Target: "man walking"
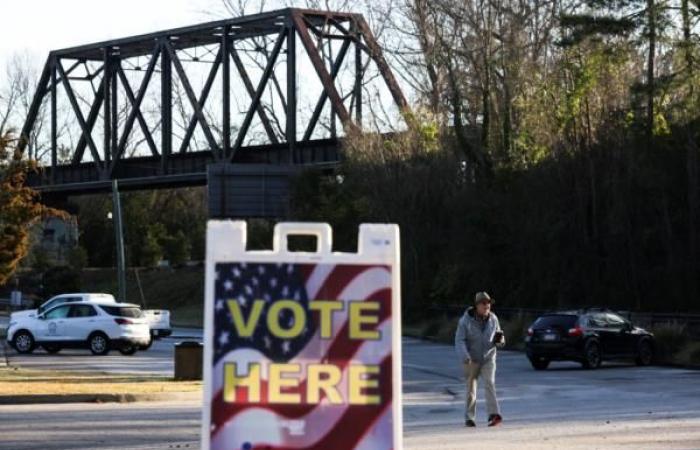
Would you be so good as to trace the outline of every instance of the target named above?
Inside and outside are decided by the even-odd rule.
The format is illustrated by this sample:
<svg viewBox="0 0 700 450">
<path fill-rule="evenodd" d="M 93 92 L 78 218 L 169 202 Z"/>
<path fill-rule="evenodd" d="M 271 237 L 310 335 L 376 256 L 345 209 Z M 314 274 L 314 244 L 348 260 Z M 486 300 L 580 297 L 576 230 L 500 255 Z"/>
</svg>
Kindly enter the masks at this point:
<svg viewBox="0 0 700 450">
<path fill-rule="evenodd" d="M 502 348 L 505 344 L 505 339 L 497 317 L 491 311 L 491 306 L 494 302 L 487 292 L 478 292 L 475 296 L 475 305 L 468 308 L 459 321 L 455 337 L 455 344 L 456 350 L 464 367 L 464 371 L 467 384 L 466 415 L 465 422 L 466 427 L 475 427 L 477 379 L 481 378 L 484 383 L 486 403 L 488 414 L 488 426 L 497 426 L 502 422 L 495 387 L 496 357 L 497 348 Z"/>
</svg>

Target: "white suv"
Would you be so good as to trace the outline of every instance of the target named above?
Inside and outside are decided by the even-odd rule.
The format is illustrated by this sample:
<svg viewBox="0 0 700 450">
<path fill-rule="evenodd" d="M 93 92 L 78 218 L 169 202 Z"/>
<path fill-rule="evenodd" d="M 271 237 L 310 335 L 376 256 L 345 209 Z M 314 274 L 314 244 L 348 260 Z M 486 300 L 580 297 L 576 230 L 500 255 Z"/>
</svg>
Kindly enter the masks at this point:
<svg viewBox="0 0 700 450">
<path fill-rule="evenodd" d="M 33 317 L 25 316 L 11 318 L 7 333 L 7 341 L 18 353 L 30 353 L 39 345 L 50 353 L 55 353 L 64 348 L 89 348 L 94 355 L 105 355 L 113 348 L 126 355 L 134 354 L 138 349 L 149 347 L 151 341 L 150 328 L 141 310 L 137 305 L 107 301 L 79 302 L 63 303 Z"/>
</svg>

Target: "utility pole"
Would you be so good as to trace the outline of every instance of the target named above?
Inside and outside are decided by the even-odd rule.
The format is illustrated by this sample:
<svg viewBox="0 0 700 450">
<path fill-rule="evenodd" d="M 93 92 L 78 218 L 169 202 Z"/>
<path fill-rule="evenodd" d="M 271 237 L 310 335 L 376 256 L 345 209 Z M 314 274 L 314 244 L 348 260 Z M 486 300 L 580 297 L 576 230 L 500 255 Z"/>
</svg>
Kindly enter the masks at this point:
<svg viewBox="0 0 700 450">
<path fill-rule="evenodd" d="M 117 180 L 116 179 L 112 181 L 112 188 L 115 234 L 117 258 L 118 288 L 118 302 L 126 302 L 126 277 L 125 258 L 123 232 L 121 206 Z"/>
</svg>

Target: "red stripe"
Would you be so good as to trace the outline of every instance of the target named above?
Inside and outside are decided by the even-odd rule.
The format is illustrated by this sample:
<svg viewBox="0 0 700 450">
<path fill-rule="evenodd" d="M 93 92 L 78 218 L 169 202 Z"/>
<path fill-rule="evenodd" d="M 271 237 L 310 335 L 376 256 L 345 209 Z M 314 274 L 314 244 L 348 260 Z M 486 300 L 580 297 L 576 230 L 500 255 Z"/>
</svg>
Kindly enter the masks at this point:
<svg viewBox="0 0 700 450">
<path fill-rule="evenodd" d="M 349 405 L 340 419 L 326 434 L 322 439 L 303 448 L 305 450 L 353 450 L 376 421 L 391 404 L 392 400 L 392 359 L 389 355 L 382 362 L 380 366 L 380 386 L 381 404 L 372 406 L 364 405 Z M 256 445 L 253 450 L 299 450 L 292 447 L 278 447 L 267 445 Z"/>
<path fill-rule="evenodd" d="M 309 278 L 313 272 L 313 269 L 318 265 L 314 264 L 296 264 L 297 268 L 303 279 L 305 285 L 308 282 Z"/>
<path fill-rule="evenodd" d="M 314 299 L 308 299 L 313 300 L 317 299 L 322 300 L 328 300 L 337 299 L 344 289 L 359 275 L 365 271 L 371 269 L 375 268 L 378 266 L 362 265 L 337 265 L 332 270 L 317 293 Z"/>
<path fill-rule="evenodd" d="M 216 434 L 222 425 L 229 421 L 237 414 L 249 408 L 256 407 L 268 408 L 283 416 L 290 418 L 299 418 L 311 412 L 318 405 L 314 404 L 290 405 L 282 405 L 262 403 L 256 404 L 248 404 L 246 390 L 239 387 L 236 391 L 236 403 L 228 403 L 223 400 L 223 393 L 220 389 L 213 399 L 211 407 L 211 419 L 214 426 L 212 436 Z M 357 352 L 364 341 L 350 339 L 348 335 L 349 325 L 346 321 L 322 361 L 327 362 L 331 361 L 342 369 L 348 365 L 353 356 Z M 380 302 L 379 325 L 390 317 L 391 305 L 391 289 L 384 288 L 367 297 Z M 261 394 L 263 399 L 267 398 L 269 384 L 265 381 L 261 381 Z M 297 392 L 304 393 L 306 389 L 306 379 L 300 383 L 299 389 L 289 392 Z"/>
<path fill-rule="evenodd" d="M 336 265 L 327 275 L 321 284 L 314 298 L 309 298 L 308 301 L 317 300 L 321 300 L 336 299 L 352 280 L 364 272 L 378 266 L 362 265 Z M 307 292 L 309 292 L 308 282 L 314 267 L 318 265 L 304 264 L 300 269 L 305 275 L 305 283 Z M 317 311 L 313 311 L 311 316 L 316 328 L 319 326 L 320 318 L 320 313 Z"/>
</svg>

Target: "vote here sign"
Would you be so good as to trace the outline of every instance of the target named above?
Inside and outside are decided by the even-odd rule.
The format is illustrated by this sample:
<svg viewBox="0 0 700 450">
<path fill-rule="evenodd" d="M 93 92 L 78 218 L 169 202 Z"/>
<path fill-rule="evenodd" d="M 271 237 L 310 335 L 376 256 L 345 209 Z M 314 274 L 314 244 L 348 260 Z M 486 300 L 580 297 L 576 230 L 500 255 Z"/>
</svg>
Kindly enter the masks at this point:
<svg viewBox="0 0 700 450">
<path fill-rule="evenodd" d="M 399 233 L 396 225 L 360 225 L 357 253 L 331 252 L 331 229 L 327 224 L 283 223 L 275 227 L 272 251 L 246 251 L 246 222 L 213 221 L 208 223 L 205 302 L 204 402 L 202 448 L 211 450 L 296 449 L 340 450 L 349 449 L 388 450 L 401 448 L 401 380 L 399 280 Z M 289 235 L 316 235 L 318 247 L 316 252 L 292 252 L 286 247 Z"/>
</svg>

